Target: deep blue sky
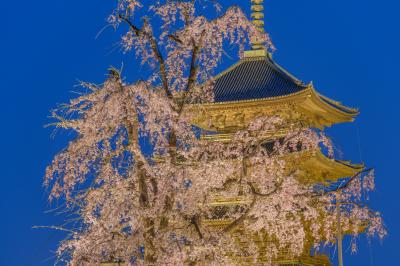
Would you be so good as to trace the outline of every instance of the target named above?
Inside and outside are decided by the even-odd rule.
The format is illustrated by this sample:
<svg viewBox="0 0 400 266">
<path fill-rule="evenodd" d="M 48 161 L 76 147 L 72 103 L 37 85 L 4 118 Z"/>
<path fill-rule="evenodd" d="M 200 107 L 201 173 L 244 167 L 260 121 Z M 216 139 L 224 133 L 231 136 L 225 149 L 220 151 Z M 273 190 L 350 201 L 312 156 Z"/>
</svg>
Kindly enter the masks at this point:
<svg viewBox="0 0 400 266">
<path fill-rule="evenodd" d="M 71 96 L 78 79 L 100 83 L 104 80 L 107 68 L 111 65 L 119 67 L 123 62 L 126 67 L 124 74 L 132 81 L 135 77 L 136 69 L 132 63 L 132 56 L 123 55 L 116 44 L 118 36 L 109 28 L 96 40 L 96 35 L 105 24 L 105 18 L 113 5 L 113 1 L 85 0 L 48 0 L 36 1 L 21 0 L 17 1 L 2 1 L 0 21 L 0 86 L 1 96 L 0 167 L 1 171 L 0 202 L 0 266 L 39 265 L 52 265 L 57 242 L 64 234 L 52 231 L 31 229 L 35 225 L 48 225 L 61 223 L 61 218 L 44 212 L 51 208 L 46 199 L 47 195 L 42 186 L 44 170 L 54 154 L 65 146 L 69 134 L 57 134 L 55 139 L 51 138 L 52 129 L 42 127 L 49 122 L 48 111 L 58 103 L 66 102 Z M 336 126 L 328 131 L 344 154 L 344 158 L 357 162 L 362 161 L 376 168 L 377 178 L 377 190 L 370 203 L 383 213 L 390 235 L 381 243 L 376 239 L 370 243 L 363 237 L 358 255 L 350 256 L 346 243 L 345 265 L 394 265 L 398 256 L 398 246 L 400 242 L 399 210 L 400 178 L 398 173 L 400 142 L 397 138 L 400 130 L 398 105 L 400 96 L 399 79 L 399 57 L 400 38 L 398 13 L 400 1 L 346 0 L 329 1 L 313 0 L 266 0 L 267 28 L 278 50 L 274 56 L 275 60 L 304 82 L 313 81 L 318 91 L 349 106 L 357 107 L 362 111 L 356 123 Z"/>
</svg>

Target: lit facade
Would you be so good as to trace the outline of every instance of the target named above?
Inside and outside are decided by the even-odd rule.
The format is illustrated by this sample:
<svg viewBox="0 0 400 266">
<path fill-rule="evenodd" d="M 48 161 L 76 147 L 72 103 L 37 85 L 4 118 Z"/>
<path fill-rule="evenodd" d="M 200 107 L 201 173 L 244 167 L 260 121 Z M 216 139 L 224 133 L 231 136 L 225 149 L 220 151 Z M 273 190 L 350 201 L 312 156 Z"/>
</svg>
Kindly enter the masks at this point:
<svg viewBox="0 0 400 266">
<path fill-rule="evenodd" d="M 285 123 L 292 127 L 324 129 L 338 123 L 352 122 L 358 114 L 358 110 L 344 106 L 340 103 L 322 95 L 314 88 L 312 83 L 306 84 L 297 79 L 273 61 L 271 56 L 258 40 L 252 40 L 252 50 L 246 51 L 243 58 L 213 79 L 214 87 L 215 101 L 211 103 L 193 105 L 189 108 L 189 112 L 199 114 L 193 118 L 193 124 L 213 134 L 201 136 L 210 141 L 228 142 L 237 131 L 244 128 L 255 118 L 259 116 L 278 116 L 284 119 Z M 327 157 L 321 150 L 306 152 L 285 158 L 288 163 L 289 168 L 298 170 L 297 179 L 306 184 L 315 184 L 335 181 L 341 178 L 352 176 L 364 169 L 364 165 L 357 165 Z M 224 215 L 228 209 L 248 204 L 248 199 L 236 195 L 229 198 L 219 198 L 209 204 L 215 209 L 213 217 L 205 218 L 204 223 L 216 229 L 224 228 L 233 221 Z M 285 266 L 324 266 L 331 265 L 328 256 L 311 254 L 311 246 L 306 245 L 302 256 L 294 258 L 283 250 L 274 261 L 274 265 Z M 252 0 L 252 19 L 261 32 L 264 25 L 262 0 Z M 261 250 L 268 250 L 268 234 L 261 232 L 252 238 Z M 287 132 L 284 128 L 277 132 L 271 132 L 271 135 L 262 136 L 266 141 L 285 136 Z M 237 241 L 241 241 L 241 235 L 246 233 L 240 227 L 232 233 L 237 236 Z M 255 265 L 242 258 L 235 258 L 239 265 Z M 263 260 L 263 254 L 260 253 L 257 265 L 265 264 L 267 255 Z M 241 243 L 245 246 L 249 243 Z"/>
</svg>

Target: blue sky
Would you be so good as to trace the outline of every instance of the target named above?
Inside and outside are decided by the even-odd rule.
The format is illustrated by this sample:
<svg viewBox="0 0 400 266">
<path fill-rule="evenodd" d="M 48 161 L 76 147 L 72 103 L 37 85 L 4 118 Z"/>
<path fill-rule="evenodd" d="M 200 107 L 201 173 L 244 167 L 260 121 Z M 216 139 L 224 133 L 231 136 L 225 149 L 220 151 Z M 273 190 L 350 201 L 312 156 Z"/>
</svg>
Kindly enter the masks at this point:
<svg viewBox="0 0 400 266">
<path fill-rule="evenodd" d="M 109 66 L 125 66 L 124 74 L 132 81 L 138 69 L 134 63 L 132 55 L 124 55 L 116 44 L 119 38 L 110 27 L 96 39 L 96 35 L 105 24 L 105 18 L 113 6 L 113 1 L 85 0 L 51 0 L 34 1 L 1 1 L 0 54 L 1 127 L 0 134 L 0 176 L 2 183 L 0 187 L 0 265 L 8 266 L 33 265 L 52 265 L 54 261 L 54 251 L 63 234 L 59 232 L 31 229 L 35 225 L 49 225 L 62 223 L 62 217 L 45 212 L 53 207 L 47 201 L 47 194 L 42 185 L 44 171 L 54 154 L 65 146 L 70 136 L 66 133 L 57 133 L 55 138 L 51 138 L 52 130 L 43 126 L 49 122 L 49 110 L 70 98 L 78 80 L 102 82 Z M 389 231 L 388 237 L 381 244 L 377 239 L 369 241 L 362 237 L 358 254 L 351 256 L 345 242 L 345 265 L 393 265 L 398 257 L 397 247 L 400 242 L 400 231 L 399 194 L 400 180 L 398 172 L 400 142 L 397 138 L 400 130 L 398 105 L 400 94 L 398 77 L 400 37 L 398 13 L 400 1 L 344 0 L 331 1 L 311 0 L 266 0 L 267 28 L 277 49 L 274 59 L 298 78 L 306 82 L 312 81 L 319 92 L 345 104 L 360 109 L 361 114 L 355 123 L 339 125 L 327 130 L 344 154 L 344 158 L 357 162 L 363 161 L 377 170 L 377 190 L 371 199 L 371 205 L 382 212 Z M 224 64 L 229 65 L 233 60 L 225 59 Z"/>
</svg>

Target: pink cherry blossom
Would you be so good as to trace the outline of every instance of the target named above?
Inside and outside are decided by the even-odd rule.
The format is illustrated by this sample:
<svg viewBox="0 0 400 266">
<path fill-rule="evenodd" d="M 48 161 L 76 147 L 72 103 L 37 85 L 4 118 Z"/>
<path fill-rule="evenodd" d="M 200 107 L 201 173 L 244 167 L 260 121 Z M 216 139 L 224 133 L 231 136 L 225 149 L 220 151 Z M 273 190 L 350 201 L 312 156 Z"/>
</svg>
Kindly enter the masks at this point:
<svg viewBox="0 0 400 266">
<path fill-rule="evenodd" d="M 55 127 L 73 131 L 76 135 L 64 150 L 56 155 L 46 171 L 44 185 L 50 189 L 50 199 L 65 199 L 67 209 L 74 218 L 64 224 L 71 234 L 60 244 L 57 254 L 60 261 L 72 265 L 94 265 L 106 262 L 124 262 L 130 265 L 237 265 L 235 258 L 245 258 L 256 263 L 260 254 L 264 254 L 270 264 L 283 249 L 292 257 L 302 255 L 310 245 L 316 249 L 335 241 L 337 228 L 337 211 L 341 216 L 341 227 L 355 238 L 364 231 L 369 236 L 385 237 L 386 233 L 380 214 L 368 209 L 364 195 L 375 188 L 373 170 L 366 170 L 351 177 L 325 184 L 306 184 L 297 177 L 301 174 L 295 169 L 288 172 L 287 155 L 300 161 L 302 152 L 314 153 L 324 146 L 330 158 L 334 156 L 332 143 L 323 132 L 288 124 L 279 116 L 259 116 L 246 127 L 237 131 L 229 142 L 213 142 L 198 137 L 205 131 L 193 128 L 193 113 L 188 112 L 190 104 L 213 101 L 212 77 L 227 44 L 237 46 L 242 52 L 251 37 L 256 35 L 264 40 L 266 48 L 272 50 L 273 46 L 268 36 L 259 32 L 238 7 L 223 8 L 215 1 L 150 1 L 118 0 L 108 21 L 117 28 L 125 24 L 127 30 L 121 41 L 126 53 L 133 50 L 142 63 L 153 71 L 146 78 L 133 84 L 125 84 L 118 71 L 111 69 L 109 78 L 101 85 L 81 83 L 88 91 L 52 112 Z M 210 18 L 201 13 L 204 4 L 216 8 L 217 17 Z M 287 136 L 277 139 L 264 137 L 283 128 L 288 130 Z M 228 220 L 226 225 L 217 228 L 206 224 L 208 220 Z M 161 29 L 154 30 L 157 19 L 162 21 Z M 224 204 L 224 200 L 235 201 L 234 205 Z M 261 245 L 254 242 L 255 237 L 260 240 Z"/>
</svg>

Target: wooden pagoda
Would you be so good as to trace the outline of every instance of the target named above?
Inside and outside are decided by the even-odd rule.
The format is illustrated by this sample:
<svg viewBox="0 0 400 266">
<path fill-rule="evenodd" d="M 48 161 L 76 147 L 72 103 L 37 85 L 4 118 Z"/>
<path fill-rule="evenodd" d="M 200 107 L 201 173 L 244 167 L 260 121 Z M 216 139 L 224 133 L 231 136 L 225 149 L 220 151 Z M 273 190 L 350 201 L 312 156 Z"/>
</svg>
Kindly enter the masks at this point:
<svg viewBox="0 0 400 266">
<path fill-rule="evenodd" d="M 314 87 L 312 83 L 306 84 L 297 79 L 275 62 L 259 40 L 252 40 L 252 49 L 245 52 L 244 57 L 213 79 L 215 100 L 211 103 L 193 105 L 189 108 L 191 113 L 197 114 L 193 119 L 193 124 L 213 134 L 204 135 L 203 138 L 213 141 L 228 142 L 237 131 L 244 128 L 255 118 L 262 115 L 271 116 L 281 116 L 288 124 L 304 128 L 317 128 L 322 130 L 337 123 L 352 122 L 359 113 L 356 109 L 347 107 L 338 102 L 320 94 Z M 289 166 L 298 170 L 298 179 L 307 184 L 316 184 L 335 181 L 341 178 L 352 176 L 363 169 L 365 165 L 357 165 L 327 157 L 321 150 L 311 152 L 302 152 L 302 154 L 286 158 Z M 311 255 L 310 248 L 305 247 L 304 255 L 296 258 L 288 256 L 284 252 L 274 261 L 274 265 L 285 266 L 326 266 L 331 264 L 327 256 L 323 255 Z M 235 206 L 248 204 L 247 199 L 234 196 L 230 198 L 220 198 L 209 204 L 215 208 L 216 212 Z M 264 30 L 263 0 L 251 0 L 252 4 L 251 8 L 253 21 L 260 31 Z M 217 213 L 214 219 L 205 219 L 205 223 L 212 227 L 221 228 L 230 224 L 232 220 Z M 271 132 L 271 136 L 261 136 L 265 138 L 286 136 L 287 130 L 283 129 L 279 132 Z M 254 262 L 248 264 L 245 259 L 235 258 L 239 265 L 254 265 Z M 261 255 L 258 265 L 266 264 Z M 262 239 L 254 239 L 258 244 L 262 244 Z"/>
<path fill-rule="evenodd" d="M 211 103 L 189 105 L 186 111 L 196 115 L 192 119 L 193 124 L 208 132 L 214 133 L 201 136 L 210 141 L 217 141 L 228 142 L 237 131 L 244 128 L 255 118 L 262 115 L 271 116 L 277 115 L 293 126 L 323 129 L 338 123 L 352 122 L 359 113 L 356 109 L 350 108 L 319 93 L 314 87 L 312 83 L 306 84 L 297 79 L 275 62 L 259 40 L 252 40 L 252 49 L 245 52 L 244 57 L 213 79 L 215 100 Z M 298 179 L 307 184 L 315 184 L 327 182 L 354 175 L 363 169 L 364 165 L 357 165 L 327 157 L 321 150 L 311 152 L 303 152 L 299 156 L 287 157 L 289 167 L 299 170 Z M 310 249 L 306 247 L 302 256 L 293 258 L 282 251 L 274 261 L 274 265 L 283 266 L 331 266 L 328 256 L 322 255 L 311 255 Z M 233 206 L 248 204 L 248 199 L 235 196 L 229 198 L 221 198 L 209 203 L 217 212 Z M 263 0 L 251 0 L 252 20 L 260 31 L 264 31 L 264 25 Z M 203 223 L 211 227 L 222 228 L 230 224 L 232 219 L 216 213 L 216 219 L 204 219 Z M 275 137 L 283 137 L 288 132 L 283 128 L 280 132 L 270 132 Z M 244 259 L 235 258 L 239 265 L 254 265 L 254 262 L 248 262 Z M 101 266 L 108 266 L 127 265 L 123 263 L 108 263 Z M 264 265 L 262 253 L 257 265 Z M 255 237 L 254 241 L 261 245 L 263 240 Z M 235 233 L 241 234 L 245 233 L 238 229 Z M 271 136 L 261 136 L 267 139 Z"/>
</svg>

